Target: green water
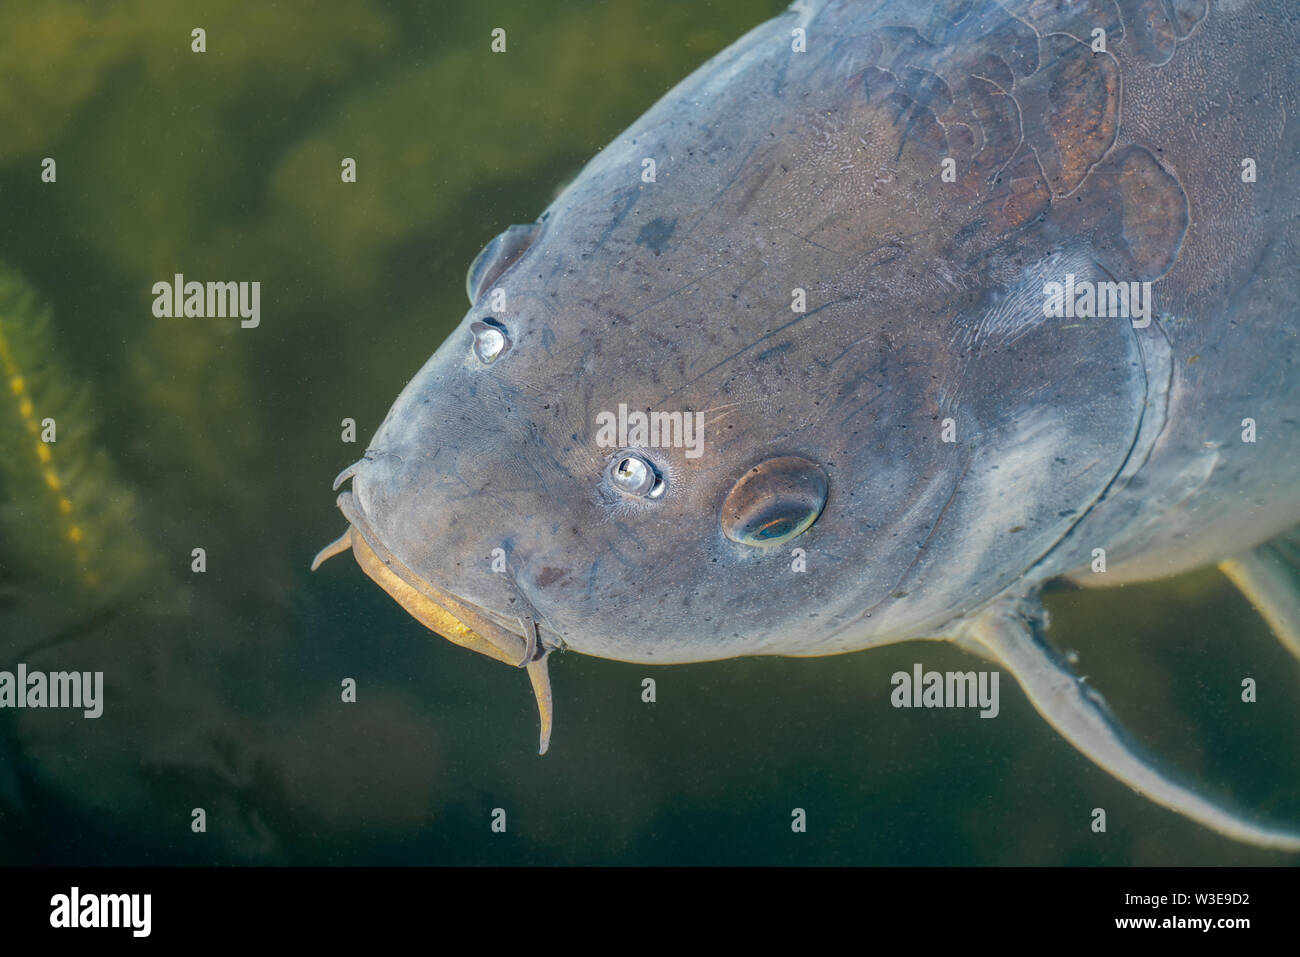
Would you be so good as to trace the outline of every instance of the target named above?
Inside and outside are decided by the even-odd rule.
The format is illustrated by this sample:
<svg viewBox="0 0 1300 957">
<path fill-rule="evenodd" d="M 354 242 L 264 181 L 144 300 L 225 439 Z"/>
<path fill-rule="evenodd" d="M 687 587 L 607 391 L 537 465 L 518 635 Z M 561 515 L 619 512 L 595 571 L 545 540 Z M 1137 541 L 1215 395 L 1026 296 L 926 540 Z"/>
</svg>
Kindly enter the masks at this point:
<svg viewBox="0 0 1300 957">
<path fill-rule="evenodd" d="M 91 722 L 70 711 L 0 711 L 0 861 L 11 863 L 600 863 L 1045 864 L 1270 863 L 1290 860 L 1230 842 L 1140 799 L 1078 755 L 1038 718 L 1007 679 L 999 718 L 983 722 L 973 711 L 895 710 L 888 703 L 893 671 L 979 667 L 950 647 L 921 643 L 819 660 L 758 659 L 656 669 L 567 655 L 552 659 L 557 725 L 549 755 L 536 756 L 536 712 L 525 676 L 429 635 L 344 556 L 309 574 L 310 556 L 343 529 L 329 481 L 359 453 L 405 382 L 465 313 L 464 270 L 481 245 L 511 223 L 532 221 L 568 177 L 693 67 L 783 6 L 779 2 L 317 3 L 86 3 L 10 0 L 0 16 L 0 257 L 53 312 L 48 343 L 23 371 L 34 414 L 59 420 L 54 463 L 68 479 L 69 514 L 42 480 L 15 394 L 0 390 L 6 469 L 0 477 L 0 668 L 104 670 L 108 687 L 104 716 Z M 1300 669 L 1217 572 L 1155 586 L 1050 596 L 1054 636 L 1140 739 L 1205 788 L 1278 821 L 1300 821 Z M 151 285 L 179 271 L 191 278 L 260 280 L 262 325 L 153 317 Z M 25 321 L 0 316 L 19 347 L 32 336 Z M 1239 703 L 1241 679 L 1259 680 L 1259 703 Z M 507 29 L 507 54 L 489 52 L 492 28 Z M 356 419 L 358 445 L 339 441 L 343 418 Z M 357 183 L 340 183 L 342 158 L 357 159 Z M 94 552 L 78 557 L 68 514 Z M 657 703 L 640 700 L 645 676 L 657 678 Z M 206 29 L 207 53 L 191 52 L 192 28 Z M 792 808 L 806 809 L 807 833 L 791 832 Z M 340 702 L 342 679 L 356 679 L 357 702 Z M 507 833 L 491 832 L 492 809 L 506 809 Z M 191 572 L 193 548 L 206 549 L 207 573 Z M 1095 807 L 1107 809 L 1107 833 L 1090 830 Z M 41 182 L 43 158 L 56 159 L 57 181 Z M 192 808 L 205 809 L 207 832 L 192 831 Z"/>
</svg>

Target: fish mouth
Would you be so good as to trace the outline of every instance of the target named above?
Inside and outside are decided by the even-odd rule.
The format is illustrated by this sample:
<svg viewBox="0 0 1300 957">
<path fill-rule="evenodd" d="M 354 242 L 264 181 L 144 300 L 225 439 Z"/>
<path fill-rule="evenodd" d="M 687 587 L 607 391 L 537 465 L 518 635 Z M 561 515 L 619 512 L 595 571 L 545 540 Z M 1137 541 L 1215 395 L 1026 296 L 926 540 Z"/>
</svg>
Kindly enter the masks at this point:
<svg viewBox="0 0 1300 957">
<path fill-rule="evenodd" d="M 350 524 L 342 536 L 319 552 L 311 564 L 313 571 L 329 558 L 350 548 L 362 570 L 419 622 L 450 641 L 504 663 L 527 670 L 538 703 L 541 726 L 540 755 L 547 752 L 553 722 L 553 705 L 547 668 L 547 656 L 552 649 L 544 646 L 539 639 L 537 622 L 529 617 L 520 618 L 518 632 L 502 622 L 504 616 L 468 602 L 434 585 L 405 565 L 378 539 L 351 491 L 343 491 L 336 502 Z"/>
</svg>

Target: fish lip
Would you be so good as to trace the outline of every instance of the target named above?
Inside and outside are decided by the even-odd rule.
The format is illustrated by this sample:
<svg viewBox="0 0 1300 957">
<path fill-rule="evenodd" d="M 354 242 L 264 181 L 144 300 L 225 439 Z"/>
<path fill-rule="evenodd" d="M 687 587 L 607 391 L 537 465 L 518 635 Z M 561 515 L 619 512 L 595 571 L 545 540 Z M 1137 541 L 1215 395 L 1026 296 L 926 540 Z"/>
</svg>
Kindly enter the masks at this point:
<svg viewBox="0 0 1300 957">
<path fill-rule="evenodd" d="M 527 641 L 523 621 L 517 618 L 512 621 L 509 616 L 473 602 L 433 584 L 413 571 L 384 544 L 367 519 L 360 503 L 351 491 L 344 491 L 338 496 L 337 505 L 356 533 L 360 535 L 365 543 L 392 573 L 420 593 L 445 609 L 448 605 L 459 606 L 469 611 L 474 620 L 468 621 L 456 614 L 463 624 L 490 639 L 494 633 L 500 638 L 503 634 L 524 646 Z M 523 667 L 530 663 L 524 659 L 513 663 Z M 545 651 L 539 647 L 535 650 L 538 657 Z M 549 649 L 551 643 L 545 642 Z"/>
<path fill-rule="evenodd" d="M 553 727 L 554 705 L 547 664 L 548 655 L 559 645 L 544 641 L 535 617 L 519 619 L 520 633 L 500 621 L 503 616 L 462 600 L 431 583 L 410 569 L 386 548 L 366 519 L 362 506 L 350 490 L 339 495 L 337 505 L 351 524 L 345 536 L 361 569 L 419 622 L 453 643 L 526 671 L 538 706 L 540 725 L 539 755 L 547 752 Z M 531 612 L 532 606 L 520 591 L 520 597 Z M 326 551 L 339 547 L 337 542 Z"/>
</svg>

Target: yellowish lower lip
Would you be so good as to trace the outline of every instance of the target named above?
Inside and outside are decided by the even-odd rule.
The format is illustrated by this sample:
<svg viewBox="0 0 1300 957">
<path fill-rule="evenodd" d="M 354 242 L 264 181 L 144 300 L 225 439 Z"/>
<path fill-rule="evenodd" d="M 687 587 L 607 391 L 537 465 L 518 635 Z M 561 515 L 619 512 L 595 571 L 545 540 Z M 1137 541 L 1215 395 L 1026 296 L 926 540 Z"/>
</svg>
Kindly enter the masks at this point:
<svg viewBox="0 0 1300 957">
<path fill-rule="evenodd" d="M 538 703 L 541 725 L 541 754 L 547 751 L 553 720 L 553 706 L 545 652 L 532 658 L 540 649 L 469 606 L 426 582 L 380 545 L 376 548 L 367 539 L 361 527 L 362 519 L 348 493 L 344 493 L 338 502 L 352 524 L 342 537 L 321 551 L 312 564 L 313 570 L 328 558 L 350 548 L 361 568 L 411 615 L 431 630 L 456 644 L 512 666 L 526 668 Z"/>
<path fill-rule="evenodd" d="M 350 533 L 353 554 L 363 571 L 385 590 L 409 613 L 428 628 L 454 643 L 516 667 L 526 665 L 527 646 L 523 639 L 494 624 L 490 627 L 491 640 L 473 628 L 466 621 L 482 619 L 481 615 L 445 595 L 435 600 L 412 585 L 410 581 L 416 577 L 396 558 L 381 559 L 354 526 Z"/>
</svg>

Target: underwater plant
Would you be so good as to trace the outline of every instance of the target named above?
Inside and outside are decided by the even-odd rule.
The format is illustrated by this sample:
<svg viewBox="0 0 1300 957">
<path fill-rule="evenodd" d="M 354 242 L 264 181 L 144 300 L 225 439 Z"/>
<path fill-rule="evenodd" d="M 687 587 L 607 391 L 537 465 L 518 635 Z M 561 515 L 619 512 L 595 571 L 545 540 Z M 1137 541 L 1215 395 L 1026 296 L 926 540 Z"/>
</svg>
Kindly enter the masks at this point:
<svg viewBox="0 0 1300 957">
<path fill-rule="evenodd" d="M 50 310 L 26 281 L 11 268 L 0 263 L 0 562 L 23 566 L 27 573 L 57 592 L 61 600 L 81 606 L 98 606 L 149 579 L 159 557 L 135 524 L 134 497 L 94 438 L 94 420 L 88 389 L 75 386 L 57 358 Z"/>
</svg>

